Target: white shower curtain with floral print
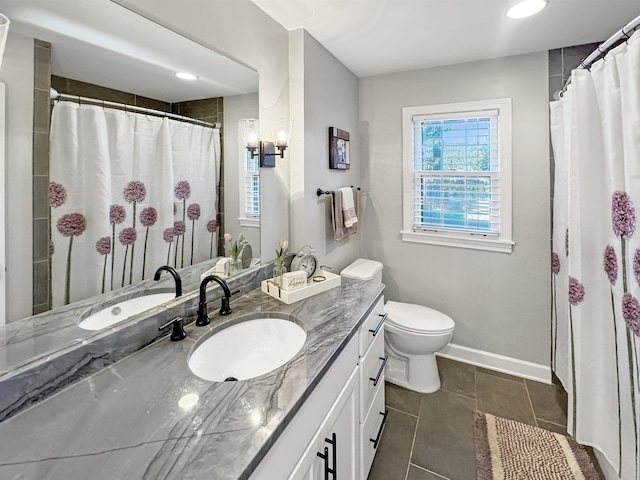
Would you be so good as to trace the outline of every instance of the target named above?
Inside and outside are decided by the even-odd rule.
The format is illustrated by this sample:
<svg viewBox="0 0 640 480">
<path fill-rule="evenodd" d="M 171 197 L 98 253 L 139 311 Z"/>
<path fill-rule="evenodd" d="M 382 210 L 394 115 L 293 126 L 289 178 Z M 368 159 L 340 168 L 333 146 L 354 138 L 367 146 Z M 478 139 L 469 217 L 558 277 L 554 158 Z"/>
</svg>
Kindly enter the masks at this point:
<svg viewBox="0 0 640 480">
<path fill-rule="evenodd" d="M 552 367 L 569 394 L 568 431 L 580 442 L 597 447 L 622 479 L 639 479 L 638 425 L 639 383 L 638 361 L 640 325 L 640 231 L 636 227 L 636 210 L 640 204 L 640 36 L 637 32 L 630 40 L 611 51 L 588 70 L 573 70 L 571 82 L 563 98 L 551 104 L 551 130 L 555 162 L 553 246 L 552 261 L 553 317 Z"/>
<path fill-rule="evenodd" d="M 211 258 L 216 255 L 216 184 L 220 159 L 220 130 L 165 118 L 61 100 L 55 104 L 51 118 L 49 199 L 51 224 L 51 280 L 52 302 L 54 307 L 123 287 L 152 277 L 157 267 L 165 264 L 179 268 Z"/>
</svg>

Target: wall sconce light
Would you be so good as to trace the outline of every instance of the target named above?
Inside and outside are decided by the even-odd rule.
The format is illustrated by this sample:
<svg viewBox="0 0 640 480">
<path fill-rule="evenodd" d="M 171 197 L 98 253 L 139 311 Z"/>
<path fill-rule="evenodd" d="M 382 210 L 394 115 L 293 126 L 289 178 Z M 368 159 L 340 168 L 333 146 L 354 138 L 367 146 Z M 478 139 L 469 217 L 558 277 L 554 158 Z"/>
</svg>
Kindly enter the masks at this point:
<svg viewBox="0 0 640 480">
<path fill-rule="evenodd" d="M 239 121 L 242 138 L 246 149 L 251 153 L 253 157 L 259 156 L 259 163 L 260 167 L 275 167 L 275 157 L 284 158 L 284 152 L 288 147 L 292 130 L 293 118 L 284 116 L 279 116 L 271 119 L 272 134 L 273 142 L 260 141 L 259 127 L 259 123 L 257 119 L 243 119 Z"/>
<path fill-rule="evenodd" d="M 10 22 L 8 18 L 0 13 L 0 66 L 1 66 L 8 33 Z"/>
</svg>

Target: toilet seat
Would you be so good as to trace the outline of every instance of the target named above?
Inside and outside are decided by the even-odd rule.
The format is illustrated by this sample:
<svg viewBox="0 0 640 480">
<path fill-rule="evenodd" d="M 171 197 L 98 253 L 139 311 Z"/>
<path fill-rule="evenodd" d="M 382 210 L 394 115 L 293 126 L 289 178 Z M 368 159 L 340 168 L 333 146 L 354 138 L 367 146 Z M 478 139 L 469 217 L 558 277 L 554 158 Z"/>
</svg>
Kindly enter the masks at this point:
<svg viewBox="0 0 640 480">
<path fill-rule="evenodd" d="M 398 302 L 388 301 L 385 305 L 385 313 L 387 313 L 386 323 L 399 329 L 410 333 L 421 334 L 441 334 L 453 332 L 456 323 L 447 315 L 437 310 L 425 306 Z"/>
</svg>

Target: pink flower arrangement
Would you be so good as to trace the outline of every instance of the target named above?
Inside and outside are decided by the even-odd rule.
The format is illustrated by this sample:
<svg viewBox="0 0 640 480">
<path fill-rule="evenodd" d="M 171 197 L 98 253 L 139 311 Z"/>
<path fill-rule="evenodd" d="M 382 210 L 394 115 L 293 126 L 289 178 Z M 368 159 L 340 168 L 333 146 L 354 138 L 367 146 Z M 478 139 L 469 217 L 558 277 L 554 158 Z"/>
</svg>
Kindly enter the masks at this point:
<svg viewBox="0 0 640 480">
<path fill-rule="evenodd" d="M 148 227 L 152 226 L 156 223 L 157 219 L 157 211 L 154 207 L 149 207 L 143 209 L 140 214 L 140 222 L 144 227 Z"/>
<path fill-rule="evenodd" d="M 78 213 L 72 213 L 70 214 L 66 214 L 59 218 L 57 222 L 57 229 L 64 237 L 77 236 L 81 235 L 85 231 L 86 227 L 86 219 L 82 214 Z"/>
<path fill-rule="evenodd" d="M 610 281 L 611 285 L 615 285 L 617 280 L 618 270 L 617 257 L 614 248 L 609 244 L 605 249 L 603 259 L 603 263 L 604 269 Z"/>
<path fill-rule="evenodd" d="M 189 198 L 191 193 L 190 185 L 188 181 L 179 181 L 176 185 L 174 189 L 175 194 L 176 198 L 180 200 L 184 200 Z"/>
<path fill-rule="evenodd" d="M 111 238 L 108 236 L 107 236 L 100 238 L 96 243 L 96 248 L 97 252 L 101 255 L 108 255 L 111 251 Z"/>
<path fill-rule="evenodd" d="M 49 206 L 52 208 L 56 208 L 64 204 L 67 198 L 67 193 L 65 187 L 61 184 L 54 182 L 50 182 L 48 195 L 49 197 Z"/>
<path fill-rule="evenodd" d="M 127 246 L 134 244 L 137 239 L 137 231 L 133 228 L 129 227 L 124 229 L 119 233 L 118 237 L 121 244 Z"/>
<path fill-rule="evenodd" d="M 126 217 L 126 213 L 125 208 L 119 205 L 115 204 L 110 206 L 110 210 L 109 215 L 110 219 L 110 223 L 114 225 L 122 223 Z"/>
<path fill-rule="evenodd" d="M 187 216 L 190 220 L 194 221 L 199 219 L 201 214 L 201 209 L 199 204 L 195 203 L 191 204 L 187 207 Z"/>
<path fill-rule="evenodd" d="M 585 294 L 585 290 L 583 285 L 579 281 L 573 277 L 569 277 L 569 301 L 572 305 L 576 306 L 582 302 L 584 298 Z"/>
<path fill-rule="evenodd" d="M 225 232 L 224 237 L 225 242 L 231 242 L 233 238 L 231 234 L 230 233 L 226 233 Z"/>
<path fill-rule="evenodd" d="M 612 205 L 611 209 L 612 215 L 612 224 L 614 233 L 619 237 L 624 238 L 628 238 L 633 235 L 635 228 L 635 210 L 629 196 L 626 192 L 616 191 L 612 197 Z"/>
<path fill-rule="evenodd" d="M 640 336 L 640 304 L 636 298 L 629 293 L 624 293 L 622 301 L 622 309 L 625 322 L 627 326 L 636 336 Z"/>
<path fill-rule="evenodd" d="M 124 198 L 128 203 L 141 202 L 145 199 L 146 195 L 146 187 L 142 182 L 138 181 L 129 181 L 125 186 L 123 190 L 123 194 Z"/>
</svg>

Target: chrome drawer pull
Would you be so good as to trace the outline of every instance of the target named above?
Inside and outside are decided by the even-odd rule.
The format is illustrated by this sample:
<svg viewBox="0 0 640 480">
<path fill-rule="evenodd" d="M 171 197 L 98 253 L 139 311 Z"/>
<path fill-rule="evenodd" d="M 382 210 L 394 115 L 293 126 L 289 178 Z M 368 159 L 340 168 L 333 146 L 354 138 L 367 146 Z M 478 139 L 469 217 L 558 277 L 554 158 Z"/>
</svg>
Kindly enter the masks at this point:
<svg viewBox="0 0 640 480">
<path fill-rule="evenodd" d="M 386 365 L 388 357 L 388 355 L 383 356 L 385 357 L 379 357 L 380 360 L 382 360 L 382 363 L 375 378 L 370 377 L 370 380 L 373 381 L 373 386 L 377 385 Z"/>
<path fill-rule="evenodd" d="M 379 314 L 380 317 L 382 317 L 375 330 L 371 329 L 369 329 L 369 332 L 371 332 L 373 337 L 375 337 L 379 332 L 379 331 L 383 325 L 387 317 L 387 313 L 383 314 Z"/>
<path fill-rule="evenodd" d="M 388 413 L 388 409 L 383 412 L 385 413 L 381 412 L 380 413 L 383 417 L 383 419 L 379 428 L 377 435 L 375 439 L 370 439 L 371 442 L 373 442 L 373 446 L 374 450 L 377 449 L 384 426 L 385 425 Z"/>
</svg>

